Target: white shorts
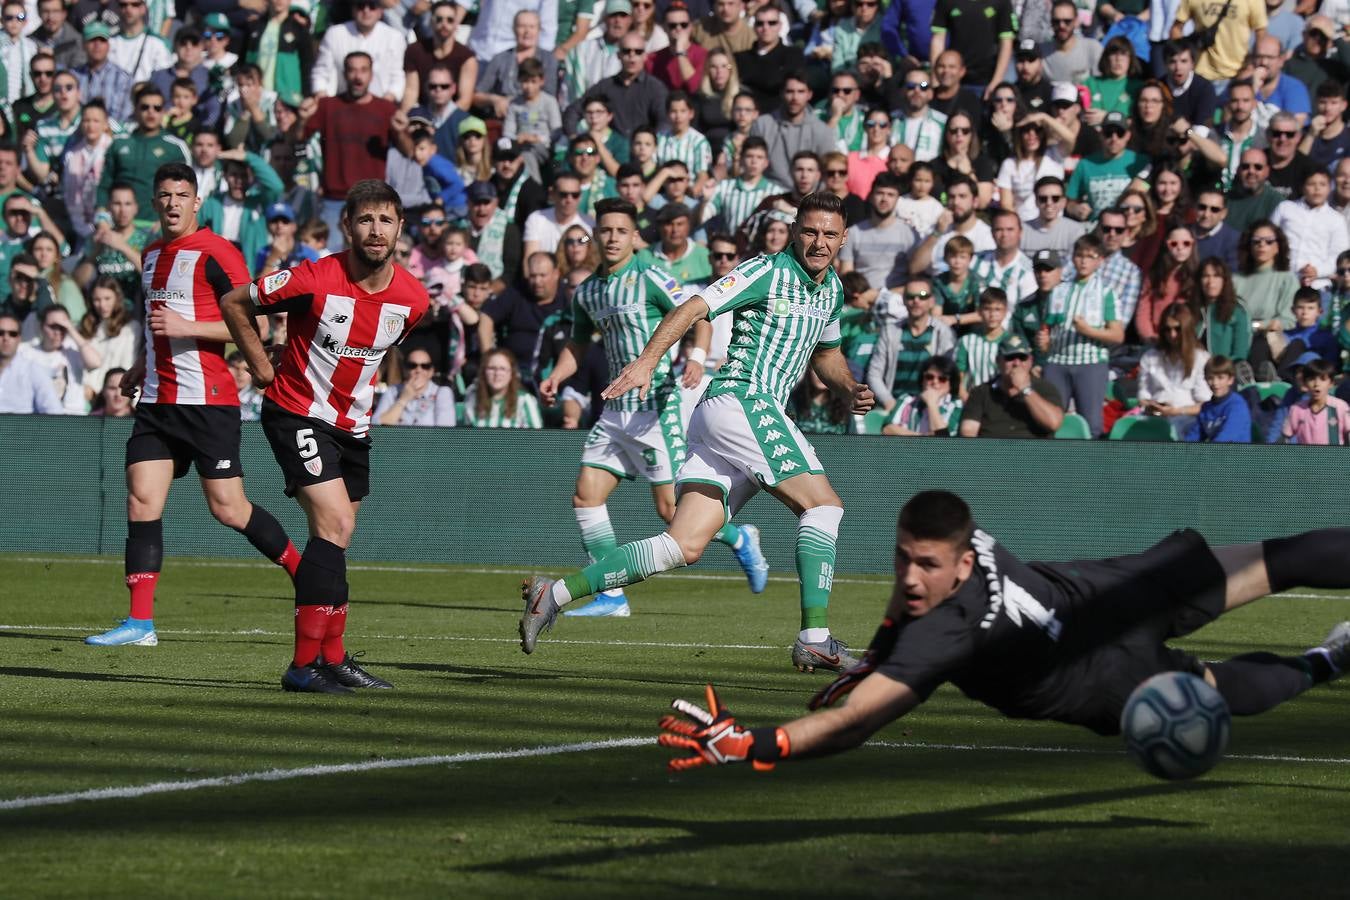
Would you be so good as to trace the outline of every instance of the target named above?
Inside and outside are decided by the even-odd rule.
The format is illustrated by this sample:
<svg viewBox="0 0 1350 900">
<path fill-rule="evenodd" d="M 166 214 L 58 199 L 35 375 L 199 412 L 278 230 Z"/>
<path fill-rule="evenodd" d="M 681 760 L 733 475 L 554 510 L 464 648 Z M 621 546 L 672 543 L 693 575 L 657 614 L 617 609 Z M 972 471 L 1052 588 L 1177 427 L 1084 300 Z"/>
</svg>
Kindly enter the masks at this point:
<svg viewBox="0 0 1350 900">
<path fill-rule="evenodd" d="M 677 473 L 677 490 L 690 483 L 710 484 L 722 490 L 729 515 L 734 515 L 763 486 L 774 486 L 791 477 L 805 473 L 824 474 L 815 450 L 771 395 L 753 395 L 745 398 L 724 394 L 703 400 L 696 409 L 690 424 L 688 457 Z"/>
<path fill-rule="evenodd" d="M 633 479 L 640 475 L 653 484 L 670 484 L 685 458 L 686 446 L 677 393 L 662 411 L 622 412 L 606 408 L 590 431 L 583 450 L 581 465 L 605 470 L 623 479 Z"/>
</svg>

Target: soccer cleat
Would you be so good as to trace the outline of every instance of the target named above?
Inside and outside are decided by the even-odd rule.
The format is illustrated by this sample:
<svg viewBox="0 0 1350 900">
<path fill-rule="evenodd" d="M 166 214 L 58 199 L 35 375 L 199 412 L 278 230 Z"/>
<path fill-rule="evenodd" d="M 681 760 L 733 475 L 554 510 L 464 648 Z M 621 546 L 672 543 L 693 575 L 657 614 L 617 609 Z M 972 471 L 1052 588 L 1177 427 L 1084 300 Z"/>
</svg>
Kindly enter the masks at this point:
<svg viewBox="0 0 1350 900">
<path fill-rule="evenodd" d="M 322 667 L 332 679 L 347 688 L 393 689 L 393 685 L 389 682 L 367 672 L 356 663 L 355 658 L 363 655 L 365 651 L 360 651 L 356 654 L 347 654 L 341 663 L 327 664 Z"/>
<path fill-rule="evenodd" d="M 792 662 L 798 671 L 810 673 L 818 669 L 839 672 L 845 671 L 857 665 L 859 661 L 850 655 L 846 644 L 831 635 L 825 641 L 808 643 L 804 642 L 799 638 L 795 642 L 792 649 Z"/>
<path fill-rule="evenodd" d="M 119 626 L 103 633 L 90 636 L 85 639 L 86 644 L 98 646 L 143 646 L 150 647 L 157 646 L 158 640 L 152 620 L 136 620 L 128 618 L 123 620 Z"/>
<path fill-rule="evenodd" d="M 601 594 L 591 602 L 579 608 L 563 611 L 564 616 L 590 617 L 631 617 L 631 609 L 623 593 L 612 594 Z"/>
<path fill-rule="evenodd" d="M 328 667 L 317 663 L 300 667 L 292 663 L 282 677 L 281 686 L 286 692 L 301 692 L 339 694 L 354 693 L 351 689 L 338 681 Z"/>
<path fill-rule="evenodd" d="M 1321 644 L 1321 649 L 1327 650 L 1327 655 L 1332 665 L 1337 671 L 1337 675 L 1350 671 L 1350 620 L 1336 625 Z"/>
<path fill-rule="evenodd" d="M 762 593 L 766 588 L 769 569 L 769 565 L 762 553 L 760 545 L 760 531 L 756 526 L 750 525 L 738 525 L 742 538 L 741 547 L 732 551 L 748 579 L 752 593 Z"/>
<path fill-rule="evenodd" d="M 550 630 L 556 620 L 559 608 L 551 595 L 553 580 L 539 576 L 533 576 L 522 584 L 522 597 L 524 601 L 524 610 L 519 625 L 519 632 L 521 639 L 521 649 L 527 654 L 533 653 L 540 631 Z"/>
</svg>

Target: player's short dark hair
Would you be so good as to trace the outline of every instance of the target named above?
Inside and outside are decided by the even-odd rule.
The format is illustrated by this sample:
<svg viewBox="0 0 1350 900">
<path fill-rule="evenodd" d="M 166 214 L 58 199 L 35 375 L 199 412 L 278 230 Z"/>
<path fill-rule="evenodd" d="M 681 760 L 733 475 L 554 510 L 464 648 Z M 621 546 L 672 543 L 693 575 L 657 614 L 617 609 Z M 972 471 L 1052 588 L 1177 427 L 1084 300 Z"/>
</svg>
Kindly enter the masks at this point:
<svg viewBox="0 0 1350 900">
<path fill-rule="evenodd" d="M 762 150 L 767 156 L 769 152 L 767 141 L 762 137 L 755 135 L 750 135 L 745 138 L 742 143 L 740 154 L 743 157 L 748 150 L 755 149 Z"/>
<path fill-rule="evenodd" d="M 638 213 L 634 204 L 621 198 L 604 198 L 595 203 L 595 220 L 597 224 L 603 216 L 610 214 L 619 214 L 629 217 L 635 227 L 637 223 Z"/>
<path fill-rule="evenodd" d="M 109 189 L 110 197 L 112 193 L 122 191 L 131 192 L 134 196 L 136 192 L 135 186 L 126 181 L 119 180 L 112 183 Z M 195 171 L 194 173 L 194 181 L 195 179 Z"/>
<path fill-rule="evenodd" d="M 798 161 L 809 159 L 815 162 L 819 168 L 821 162 L 819 156 L 814 151 L 808 150 L 799 150 L 791 157 L 791 164 L 795 166 Z"/>
<path fill-rule="evenodd" d="M 806 195 L 798 206 L 797 221 L 801 220 L 807 213 L 815 211 L 834 214 L 839 216 L 841 220 L 845 218 L 844 200 L 829 191 L 817 191 Z"/>
<path fill-rule="evenodd" d="M 143 82 L 133 89 L 133 100 L 138 103 L 148 96 L 158 96 L 162 101 L 166 99 L 164 93 L 155 84 L 148 82 Z"/>
<path fill-rule="evenodd" d="M 978 301 L 978 307 L 982 308 L 989 305 L 1000 304 L 1007 306 L 1009 302 L 1006 291 L 997 287 L 987 287 L 980 293 Z"/>
<path fill-rule="evenodd" d="M 401 222 L 404 218 L 404 207 L 399 193 L 383 181 L 376 179 L 364 179 L 356 183 L 348 192 L 341 215 L 350 220 L 359 208 L 366 206 L 392 205 L 395 209 L 397 217 Z"/>
<path fill-rule="evenodd" d="M 900 510 L 897 526 L 899 530 L 916 539 L 945 541 L 955 544 L 962 549 L 969 548 L 975 527 L 970 508 L 962 498 L 952 492 L 940 490 L 927 490 L 914 495 Z"/>
<path fill-rule="evenodd" d="M 14 266 L 23 265 L 41 269 L 41 265 L 34 255 L 26 251 L 16 255 L 11 262 L 11 272 Z"/>
<path fill-rule="evenodd" d="M 152 191 L 157 191 L 161 184 L 167 181 L 184 181 L 191 185 L 194 196 L 198 190 L 198 181 L 194 170 L 187 164 L 174 162 L 163 164 L 156 170 L 152 184 Z M 119 185 L 113 185 L 114 190 Z M 131 188 L 130 184 L 125 186 Z"/>
</svg>

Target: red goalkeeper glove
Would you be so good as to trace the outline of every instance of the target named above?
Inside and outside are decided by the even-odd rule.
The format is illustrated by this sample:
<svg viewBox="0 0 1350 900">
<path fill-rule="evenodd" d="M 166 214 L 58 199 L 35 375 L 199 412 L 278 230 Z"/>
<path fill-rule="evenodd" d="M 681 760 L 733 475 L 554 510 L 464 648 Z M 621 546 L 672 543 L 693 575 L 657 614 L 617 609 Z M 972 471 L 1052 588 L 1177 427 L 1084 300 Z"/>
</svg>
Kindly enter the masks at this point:
<svg viewBox="0 0 1350 900">
<path fill-rule="evenodd" d="M 842 674 L 833 682 L 815 694 L 808 703 L 808 709 L 814 711 L 825 706 L 830 706 L 853 690 L 876 669 L 883 656 L 888 656 L 894 644 L 898 630 L 894 622 L 888 618 L 884 620 L 868 649 L 859 663 Z"/>
<path fill-rule="evenodd" d="M 694 721 L 689 722 L 672 715 L 665 715 L 657 724 L 665 732 L 658 737 L 658 743 L 663 746 L 692 750 L 692 755 L 672 759 L 667 763 L 670 771 L 677 772 L 703 765 L 715 765 L 750 760 L 756 770 L 765 771 L 773 769 L 777 760 L 788 757 L 788 735 L 780 728 L 746 729 L 737 724 L 733 716 L 722 706 L 712 685 L 706 684 L 707 710 L 685 700 L 675 699 L 671 707 Z"/>
</svg>

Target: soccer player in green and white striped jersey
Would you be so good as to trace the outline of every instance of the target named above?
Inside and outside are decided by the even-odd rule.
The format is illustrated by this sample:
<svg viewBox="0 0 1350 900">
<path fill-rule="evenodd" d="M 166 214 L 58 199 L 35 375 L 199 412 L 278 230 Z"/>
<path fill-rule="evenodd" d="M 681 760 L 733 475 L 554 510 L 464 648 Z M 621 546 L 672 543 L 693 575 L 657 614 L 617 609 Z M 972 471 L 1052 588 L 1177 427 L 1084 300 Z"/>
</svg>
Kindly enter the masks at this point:
<svg viewBox="0 0 1350 900">
<path fill-rule="evenodd" d="M 701 200 L 699 222 L 706 222 L 721 213 L 725 225 L 722 230 L 732 233 L 738 231 L 766 197 L 787 192 L 787 188 L 765 176 L 769 163 L 768 146 L 762 137 L 748 135 L 743 142 L 739 153 L 740 177 L 717 182 L 711 180 L 705 181 Z"/>
<path fill-rule="evenodd" d="M 695 563 L 728 520 L 762 487 L 799 516 L 796 559 L 800 588 L 801 628 L 792 650 L 792 663 L 803 671 L 846 669 L 856 662 L 828 629 L 827 609 L 835 566 L 835 544 L 843 509 L 811 446 L 784 411 L 790 394 L 809 366 L 833 391 L 850 399 L 854 414 L 864 414 L 875 404 L 871 390 L 855 381 L 840 350 L 839 318 L 844 292 L 832 265 L 847 233 L 842 199 L 820 191 L 802 198 L 788 250 L 748 260 L 665 316 L 642 351 L 602 393 L 606 399 L 623 398 L 636 388 L 638 401 L 647 401 L 667 353 L 696 322 L 733 311 L 733 336 L 725 362 L 690 421 L 688 457 L 677 475 L 678 500 L 670 527 L 658 536 L 619 547 L 587 568 L 557 580 L 534 576 L 523 584 L 524 611 L 519 626 L 523 651 L 533 652 L 539 633 L 552 625 L 561 606 L 594 592 L 638 582 L 659 572 Z"/>
<path fill-rule="evenodd" d="M 981 329 L 958 338 L 955 360 L 956 367 L 962 375 L 968 390 L 989 380 L 997 374 L 999 346 L 1005 333 L 1004 323 L 1008 316 L 1008 298 L 1004 291 L 996 287 L 990 287 L 982 291 L 978 303 L 978 312 L 981 322 Z"/>
<path fill-rule="evenodd" d="M 1037 334 L 1037 348 L 1045 354 L 1044 379 L 1054 386 L 1066 403 L 1071 396 L 1077 412 L 1087 420 L 1093 437 L 1099 437 L 1103 430 L 1103 407 L 1109 376 L 1109 348 L 1122 343 L 1125 335 L 1115 296 L 1098 271 L 1106 254 L 1102 241 L 1094 232 L 1078 238 L 1073 249 L 1075 280 L 1063 282 L 1051 292 L 1042 329 Z"/>
<path fill-rule="evenodd" d="M 706 176 L 712 168 L 712 155 L 709 142 L 704 135 L 692 127 L 694 112 L 691 99 L 686 92 L 677 90 L 670 93 L 666 100 L 667 118 L 671 126 L 659 132 L 657 138 L 657 157 L 658 165 L 671 161 L 683 162 L 693 177 L 697 179 Z"/>
<path fill-rule="evenodd" d="M 640 396 L 634 393 L 610 398 L 587 439 L 572 501 L 584 548 L 593 563 L 616 552 L 617 545 L 605 502 L 620 481 L 642 475 L 649 482 L 656 511 L 669 523 L 675 512 L 674 476 L 684 459 L 686 446 L 680 404 L 680 389 L 671 370 L 673 351 L 660 355 L 654 372 L 652 390 Z M 540 397 L 551 406 L 565 381 L 575 373 L 595 333 L 599 332 L 612 380 L 640 355 L 664 316 L 681 304 L 685 296 L 674 278 L 634 252 L 638 229 L 636 208 L 625 200 L 608 199 L 598 202 L 595 235 L 604 259 L 600 270 L 578 286 L 572 301 L 573 321 L 572 334 L 549 377 L 540 384 Z M 735 525 L 725 522 L 714 537 L 731 548 L 748 576 L 753 593 L 764 591 L 768 568 L 759 549 L 758 528 Z M 685 387 L 697 386 L 702 377 L 713 326 L 705 320 L 695 324 L 695 347 L 685 365 L 682 381 Z M 592 603 L 567 615 L 625 617 L 632 614 L 621 585 L 614 586 Z"/>
</svg>

